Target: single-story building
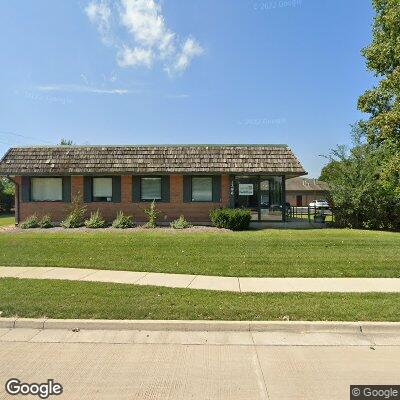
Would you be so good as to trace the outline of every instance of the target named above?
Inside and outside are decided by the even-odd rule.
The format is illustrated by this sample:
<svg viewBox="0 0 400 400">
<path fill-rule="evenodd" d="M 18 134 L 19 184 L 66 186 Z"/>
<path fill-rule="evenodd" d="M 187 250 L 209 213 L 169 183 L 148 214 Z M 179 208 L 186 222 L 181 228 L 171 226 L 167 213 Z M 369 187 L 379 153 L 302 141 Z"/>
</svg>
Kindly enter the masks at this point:
<svg viewBox="0 0 400 400">
<path fill-rule="evenodd" d="M 286 180 L 286 200 L 291 206 L 302 207 L 306 207 L 315 200 L 326 200 L 328 196 L 329 192 L 329 187 L 327 183 L 319 180 L 301 177 L 295 177 Z"/>
<path fill-rule="evenodd" d="M 157 203 L 157 207 L 162 213 L 159 221 L 169 222 L 183 215 L 192 223 L 208 223 L 210 210 L 222 207 L 245 207 L 251 209 L 253 221 L 281 221 L 286 218 L 282 210 L 286 196 L 285 183 L 286 179 L 306 174 L 298 159 L 286 145 L 139 145 L 134 146 L 89 146 L 13 147 L 7 152 L 0 162 L 0 175 L 7 176 L 16 183 L 16 217 L 17 223 L 34 214 L 41 216 L 48 214 L 56 222 L 62 221 L 67 215 L 69 202 L 77 195 L 81 196 L 89 211 L 99 210 L 105 219 L 111 222 L 119 211 L 132 215 L 137 222 L 147 221 L 144 211 L 154 199 Z"/>
</svg>

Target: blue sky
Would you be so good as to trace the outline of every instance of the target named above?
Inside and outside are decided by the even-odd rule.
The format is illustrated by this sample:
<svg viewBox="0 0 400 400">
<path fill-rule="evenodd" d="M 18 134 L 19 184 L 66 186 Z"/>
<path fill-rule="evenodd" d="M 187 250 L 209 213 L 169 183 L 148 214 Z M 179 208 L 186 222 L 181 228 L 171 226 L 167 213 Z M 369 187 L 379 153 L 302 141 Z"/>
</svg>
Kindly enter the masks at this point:
<svg viewBox="0 0 400 400">
<path fill-rule="evenodd" d="M 312 177 L 317 177 L 325 160 L 321 155 L 328 153 L 330 148 L 349 141 L 349 125 L 362 117 L 356 108 L 357 97 L 374 84 L 374 76 L 367 70 L 359 50 L 370 42 L 373 11 L 369 0 L 199 0 L 181 1 L 175 0 L 53 1 L 38 0 L 32 1 L 12 0 L 1 2 L 0 25 L 0 86 L 0 154 L 4 153 L 11 145 L 56 144 L 63 137 L 80 144 L 234 143 L 286 143 L 293 149 Z"/>
</svg>

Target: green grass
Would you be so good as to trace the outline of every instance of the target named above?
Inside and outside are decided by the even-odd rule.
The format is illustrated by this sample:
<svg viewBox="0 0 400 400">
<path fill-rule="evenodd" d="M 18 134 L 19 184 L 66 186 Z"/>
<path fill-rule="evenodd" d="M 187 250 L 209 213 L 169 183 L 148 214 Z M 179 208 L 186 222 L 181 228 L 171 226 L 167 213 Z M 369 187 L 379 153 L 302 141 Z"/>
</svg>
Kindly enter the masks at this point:
<svg viewBox="0 0 400 400">
<path fill-rule="evenodd" d="M 297 293 L 255 294 L 241 294 L 200 290 L 160 288 L 148 286 L 138 286 L 118 284 L 3 278 L 0 282 L 0 309 L 3 317 L 17 316 L 22 317 L 74 318 L 93 319 L 164 319 L 241 320 L 279 320 L 288 315 L 291 320 L 374 320 L 400 321 L 400 294 L 367 293 L 357 294 L 325 293 L 321 294 Z"/>
<path fill-rule="evenodd" d="M 10 215 L 6 214 L 8 215 L 0 215 L 0 227 L 11 225 L 14 225 L 15 223 L 15 219 L 14 215 Z"/>
<path fill-rule="evenodd" d="M 0 233 L 0 265 L 27 266 L 76 267 L 103 269 L 232 276 L 281 277 L 400 277 L 400 233 L 353 230 L 326 229 L 320 230 L 288 230 L 272 229 L 268 230 L 241 232 L 213 232 L 201 233 L 149 231 L 123 232 L 59 232 L 45 233 L 30 231 L 19 233 Z"/>
</svg>

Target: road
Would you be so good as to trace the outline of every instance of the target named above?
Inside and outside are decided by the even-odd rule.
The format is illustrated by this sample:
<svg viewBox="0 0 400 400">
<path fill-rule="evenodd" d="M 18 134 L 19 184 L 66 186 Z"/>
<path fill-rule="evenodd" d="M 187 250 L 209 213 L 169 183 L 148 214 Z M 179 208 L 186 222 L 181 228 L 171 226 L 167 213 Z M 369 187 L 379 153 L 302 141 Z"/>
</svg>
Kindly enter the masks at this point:
<svg viewBox="0 0 400 400">
<path fill-rule="evenodd" d="M 50 399 L 139 399 L 143 400 L 242 399 L 298 400 L 303 399 L 349 399 L 349 384 L 400 384 L 400 338 L 398 334 L 310 333 L 280 332 L 186 332 L 90 330 L 75 332 L 65 330 L 45 329 L 17 329 L 0 329 L 0 399 L 35 398 L 30 396 L 10 396 L 5 391 L 5 382 L 13 377 L 25 382 L 44 382 L 51 378 L 63 386 L 63 394 Z"/>
</svg>

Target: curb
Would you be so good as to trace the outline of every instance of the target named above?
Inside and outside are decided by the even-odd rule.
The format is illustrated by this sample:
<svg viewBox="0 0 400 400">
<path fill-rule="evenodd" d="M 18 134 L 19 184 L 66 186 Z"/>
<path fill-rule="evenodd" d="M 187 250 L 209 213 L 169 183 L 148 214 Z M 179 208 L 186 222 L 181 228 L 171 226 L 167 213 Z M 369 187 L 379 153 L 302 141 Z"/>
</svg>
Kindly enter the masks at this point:
<svg viewBox="0 0 400 400">
<path fill-rule="evenodd" d="M 360 322 L 290 321 L 286 322 L 276 321 L 194 321 L 168 320 L 110 320 L 48 319 L 42 318 L 38 319 L 30 318 L 0 318 L 0 328 L 60 329 L 73 330 L 71 329 L 90 330 L 124 330 L 167 331 L 220 331 L 243 332 L 249 331 L 254 332 L 270 332 L 279 331 L 297 333 L 362 333 L 400 333 L 400 322 Z"/>
</svg>

